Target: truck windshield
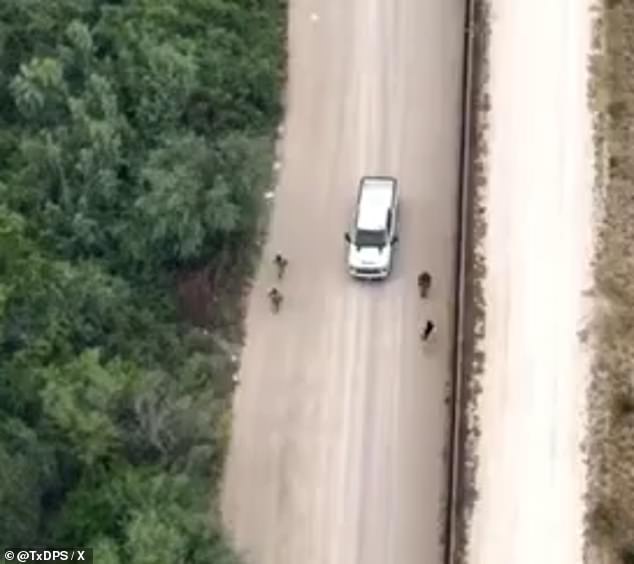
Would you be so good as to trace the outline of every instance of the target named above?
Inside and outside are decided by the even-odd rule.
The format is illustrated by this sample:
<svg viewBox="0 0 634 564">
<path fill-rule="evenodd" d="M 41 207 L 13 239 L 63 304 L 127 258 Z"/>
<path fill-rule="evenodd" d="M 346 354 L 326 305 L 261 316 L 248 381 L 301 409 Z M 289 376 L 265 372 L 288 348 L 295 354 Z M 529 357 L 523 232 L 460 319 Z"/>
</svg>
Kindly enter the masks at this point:
<svg viewBox="0 0 634 564">
<path fill-rule="evenodd" d="M 386 245 L 386 233 L 382 230 L 356 230 L 355 245 L 359 247 L 380 247 Z"/>
</svg>

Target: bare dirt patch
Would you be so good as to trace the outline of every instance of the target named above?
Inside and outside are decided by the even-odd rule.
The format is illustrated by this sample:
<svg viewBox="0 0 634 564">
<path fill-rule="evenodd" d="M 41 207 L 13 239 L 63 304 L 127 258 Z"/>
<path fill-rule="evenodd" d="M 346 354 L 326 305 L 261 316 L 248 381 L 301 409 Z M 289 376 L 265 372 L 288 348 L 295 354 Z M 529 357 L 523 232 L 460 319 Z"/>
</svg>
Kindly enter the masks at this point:
<svg viewBox="0 0 634 564">
<path fill-rule="evenodd" d="M 591 98 L 596 113 L 595 128 L 597 153 L 596 192 L 603 214 L 599 229 L 595 268 L 595 295 L 601 305 L 590 333 L 596 356 L 588 401 L 590 416 L 589 462 L 588 561 L 609 564 L 625 564 L 634 562 L 634 252 L 634 50 L 634 3 L 624 0 L 604 0 L 595 35 L 595 54 L 592 61 L 593 79 Z"/>
</svg>

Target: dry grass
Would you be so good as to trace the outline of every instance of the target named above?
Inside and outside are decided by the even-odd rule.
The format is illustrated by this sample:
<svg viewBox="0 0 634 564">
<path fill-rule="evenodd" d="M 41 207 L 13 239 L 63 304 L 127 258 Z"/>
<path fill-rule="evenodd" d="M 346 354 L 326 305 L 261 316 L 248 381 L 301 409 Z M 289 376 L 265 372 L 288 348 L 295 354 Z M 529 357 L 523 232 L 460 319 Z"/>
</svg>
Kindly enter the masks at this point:
<svg viewBox="0 0 634 564">
<path fill-rule="evenodd" d="M 634 3 L 630 0 L 604 0 L 596 30 L 594 55 L 592 59 L 593 80 L 590 95 L 595 115 L 597 202 L 602 212 L 595 263 L 595 297 L 599 306 L 591 337 L 596 355 L 588 398 L 589 419 L 588 561 L 606 564 L 634 564 Z"/>
</svg>

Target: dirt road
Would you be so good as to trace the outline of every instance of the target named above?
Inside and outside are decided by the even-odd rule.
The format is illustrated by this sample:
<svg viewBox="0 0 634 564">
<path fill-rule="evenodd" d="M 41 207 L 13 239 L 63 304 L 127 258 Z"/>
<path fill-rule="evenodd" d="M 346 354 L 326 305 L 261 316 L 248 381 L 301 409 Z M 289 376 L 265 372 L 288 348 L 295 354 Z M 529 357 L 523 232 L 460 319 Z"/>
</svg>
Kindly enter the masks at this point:
<svg viewBox="0 0 634 564">
<path fill-rule="evenodd" d="M 270 242 L 250 300 L 240 386 L 236 394 L 233 436 L 226 472 L 223 505 L 226 522 L 251 564 L 436 564 L 440 562 L 440 517 L 445 478 L 446 407 L 444 401 L 450 370 L 453 306 L 464 1 L 460 0 L 290 0 L 290 77 L 281 184 L 277 191 Z M 343 234 L 350 219 L 359 179 L 362 174 L 396 175 L 401 187 L 401 240 L 393 277 L 384 283 L 368 284 L 353 282 L 345 271 Z M 282 288 L 286 300 L 279 315 L 272 315 L 264 294 L 274 280 L 270 257 L 278 249 L 291 260 Z M 430 302 L 424 308 L 417 297 L 416 276 L 424 267 L 435 275 Z M 440 332 L 424 352 L 417 333 L 427 315 L 437 320 Z"/>
<path fill-rule="evenodd" d="M 488 173 L 485 201 L 488 227 L 483 249 L 486 255 L 487 275 L 484 281 L 486 308 L 485 370 L 482 381 L 477 487 L 479 494 L 472 523 L 469 564 L 578 564 L 583 562 L 583 501 L 585 474 L 581 444 L 584 437 L 584 401 L 588 379 L 588 358 L 578 334 L 587 320 L 588 306 L 582 293 L 591 287 L 593 158 L 591 119 L 587 106 L 588 62 L 591 34 L 591 0 L 533 0 L 526 2 L 492 1 L 490 83 L 491 104 Z"/>
</svg>

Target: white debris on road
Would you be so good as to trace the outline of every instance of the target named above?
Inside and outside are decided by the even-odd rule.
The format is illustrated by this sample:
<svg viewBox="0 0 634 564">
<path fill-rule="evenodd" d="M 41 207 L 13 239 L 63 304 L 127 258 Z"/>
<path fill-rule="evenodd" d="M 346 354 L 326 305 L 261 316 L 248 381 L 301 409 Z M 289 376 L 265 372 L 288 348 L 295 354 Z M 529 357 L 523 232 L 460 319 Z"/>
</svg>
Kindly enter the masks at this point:
<svg viewBox="0 0 634 564">
<path fill-rule="evenodd" d="M 479 401 L 480 431 L 476 485 L 478 496 L 471 525 L 467 561 L 471 564 L 580 564 L 583 560 L 583 534 L 585 470 L 581 448 L 585 424 L 585 395 L 589 374 L 589 356 L 576 336 L 589 309 L 582 294 L 591 284 L 593 159 L 591 115 L 587 107 L 588 59 L 590 49 L 592 20 L 590 0 L 533 0 L 525 1 L 491 0 L 490 100 L 491 104 L 485 196 L 487 231 L 483 246 L 487 266 L 484 287 L 486 310 L 485 364 Z"/>
</svg>

